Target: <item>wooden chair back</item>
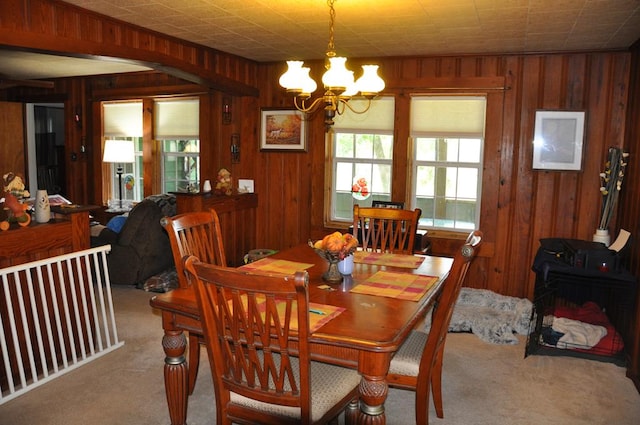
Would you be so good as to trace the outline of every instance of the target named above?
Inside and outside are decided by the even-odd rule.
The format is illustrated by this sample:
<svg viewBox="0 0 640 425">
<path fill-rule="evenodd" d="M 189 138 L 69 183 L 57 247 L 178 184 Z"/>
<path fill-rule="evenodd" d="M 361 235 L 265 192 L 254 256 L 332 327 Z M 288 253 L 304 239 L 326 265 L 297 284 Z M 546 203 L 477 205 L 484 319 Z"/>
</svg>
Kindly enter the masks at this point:
<svg viewBox="0 0 640 425">
<path fill-rule="evenodd" d="M 258 402 L 301 408 L 302 422 L 298 418 L 296 423 L 307 423 L 311 406 L 310 389 L 310 372 L 308 302 L 308 275 L 306 271 L 301 271 L 292 276 L 265 274 L 215 266 L 201 262 L 192 256 L 186 259 L 185 266 L 193 281 L 214 379 L 215 394 L 217 406 L 218 424 L 243 423 L 285 423 L 282 417 L 268 420 L 269 412 L 253 410 L 234 402 L 234 396 L 240 395 Z"/>
<path fill-rule="evenodd" d="M 472 231 L 463 245 L 456 251 L 451 270 L 445 281 L 444 286 L 433 308 L 431 315 L 431 326 L 420 358 L 415 360 L 420 362 L 417 376 L 392 373 L 388 375 L 389 386 L 400 388 L 414 390 L 416 394 L 416 425 L 428 425 L 428 412 L 430 391 L 432 391 L 437 417 L 443 418 L 442 397 L 442 382 L 441 377 L 444 348 L 450 322 L 457 299 L 471 263 L 476 256 L 481 245 L 483 235 L 480 230 Z"/>
<path fill-rule="evenodd" d="M 216 211 L 212 209 L 207 211 L 191 212 L 181 214 L 171 217 L 163 217 L 161 223 L 168 233 L 180 287 L 184 288 L 188 287 L 189 283 L 184 270 L 183 257 L 193 255 L 205 262 L 222 266 L 227 266 L 227 262 L 222 237 L 219 219 Z"/>
<path fill-rule="evenodd" d="M 430 364 L 433 360 L 435 352 L 444 344 L 455 305 L 469 268 L 472 261 L 476 256 L 482 243 L 482 231 L 476 230 L 470 234 L 465 242 L 456 252 L 451 270 L 445 282 L 444 287 L 438 300 L 432 312 L 432 320 L 428 338 L 422 358 L 419 372 L 423 373 L 430 368 Z M 419 375 L 418 381 L 422 380 Z"/>
<path fill-rule="evenodd" d="M 353 235 L 358 239 L 360 247 L 364 250 L 408 254 L 412 254 L 414 249 L 415 237 L 421 213 L 421 209 L 410 210 L 394 208 L 384 208 L 362 207 L 356 204 L 353 211 Z"/>
</svg>

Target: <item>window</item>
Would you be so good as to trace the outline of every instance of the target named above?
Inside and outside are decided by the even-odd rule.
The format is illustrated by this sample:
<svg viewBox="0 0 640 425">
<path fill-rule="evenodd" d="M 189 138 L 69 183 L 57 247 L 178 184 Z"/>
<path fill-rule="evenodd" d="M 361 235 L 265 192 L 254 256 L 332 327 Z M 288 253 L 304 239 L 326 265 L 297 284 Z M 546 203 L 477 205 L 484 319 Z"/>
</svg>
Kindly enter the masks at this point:
<svg viewBox="0 0 640 425">
<path fill-rule="evenodd" d="M 198 188 L 200 179 L 200 160 L 199 155 L 200 151 L 199 130 L 199 99 L 180 99 L 178 100 L 168 100 L 156 101 L 154 106 L 155 118 L 155 138 L 160 142 L 162 157 L 162 192 L 181 191 L 187 191 L 191 188 Z"/>
<path fill-rule="evenodd" d="M 331 149 L 331 161 L 330 222 L 352 222 L 354 203 L 369 207 L 373 201 L 391 201 L 393 146 L 394 99 L 390 97 L 373 100 L 366 114 L 355 114 L 347 107 L 342 115 L 336 116 L 334 125 L 328 136 Z M 356 110 L 365 110 L 368 101 L 352 100 L 348 104 Z"/>
<path fill-rule="evenodd" d="M 412 207 L 421 209 L 420 227 L 428 227 L 455 230 L 469 230 L 479 227 L 480 204 L 486 97 L 454 96 L 416 96 L 411 99 L 411 134 L 413 145 Z"/>
<path fill-rule="evenodd" d="M 199 183 L 200 168 L 199 149 L 199 140 L 163 140 L 162 145 L 163 161 L 162 165 L 163 185 L 163 192 L 179 191 L 183 192 L 189 190 L 189 187 L 198 187 Z"/>
<path fill-rule="evenodd" d="M 198 187 L 200 178 L 199 99 L 195 98 L 179 98 L 153 101 L 154 128 L 153 135 L 158 144 L 150 151 L 159 152 L 158 156 L 143 159 L 143 146 L 155 143 L 151 138 L 143 139 L 143 101 L 133 101 L 103 102 L 103 109 L 104 139 L 134 140 L 136 158 L 134 163 L 122 164 L 124 171 L 122 178 L 123 200 L 139 201 L 144 198 L 143 164 L 152 165 L 154 172 L 147 174 L 162 176 L 158 180 L 161 187 L 156 187 L 158 182 L 146 182 L 152 193 L 176 191 L 188 191 L 190 187 Z M 117 164 L 112 164 L 108 173 L 105 168 L 103 199 L 118 199 L 118 179 L 116 173 Z"/>
<path fill-rule="evenodd" d="M 109 139 L 122 140 L 132 140 L 134 144 L 135 162 L 121 164 L 123 168 L 122 181 L 122 199 L 129 201 L 140 201 L 143 197 L 143 179 L 142 172 L 143 168 L 142 145 L 142 137 L 112 137 Z M 114 195 L 111 199 L 117 199 L 118 195 L 118 179 L 116 174 L 117 164 L 111 164 L 111 171 L 112 181 L 111 185 Z"/>
<path fill-rule="evenodd" d="M 122 185 L 122 200 L 138 201 L 143 198 L 143 192 L 142 128 L 142 101 L 136 101 L 132 102 L 109 102 L 103 103 L 104 140 L 108 139 L 121 140 L 133 140 L 135 150 L 135 162 L 123 164 Z M 109 184 L 105 185 L 108 189 L 108 199 L 119 199 L 119 183 L 116 171 L 118 164 L 110 164 Z"/>
</svg>

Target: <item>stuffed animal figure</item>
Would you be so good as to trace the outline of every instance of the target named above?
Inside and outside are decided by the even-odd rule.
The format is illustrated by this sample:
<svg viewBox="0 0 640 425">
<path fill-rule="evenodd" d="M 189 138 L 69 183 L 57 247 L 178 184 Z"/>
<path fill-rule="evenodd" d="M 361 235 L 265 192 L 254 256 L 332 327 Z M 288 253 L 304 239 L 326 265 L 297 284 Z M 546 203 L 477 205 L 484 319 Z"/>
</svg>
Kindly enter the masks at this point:
<svg viewBox="0 0 640 425">
<path fill-rule="evenodd" d="M 8 230 L 10 226 L 10 222 L 17 222 L 21 226 L 28 226 L 31 221 L 31 215 L 26 212 L 28 205 L 20 203 L 14 195 L 7 191 L 5 191 L 3 196 L 4 198 L 4 209 L 9 211 L 8 217 L 4 220 L 0 222 L 0 231 Z"/>
<path fill-rule="evenodd" d="M 217 177 L 217 182 L 215 187 L 215 191 L 217 194 L 232 195 L 232 188 L 231 173 L 227 169 L 223 168 L 219 170 Z"/>
<path fill-rule="evenodd" d="M 12 172 L 10 172 L 3 175 L 4 191 L 9 193 L 19 199 L 23 198 L 27 198 L 30 196 L 29 192 L 25 189 L 25 185 L 21 176 L 17 175 Z"/>
<path fill-rule="evenodd" d="M 21 177 L 11 172 L 3 174 L 3 192 L 2 196 L 4 200 L 3 209 L 7 211 L 6 217 L 0 222 L 0 230 L 8 230 L 11 222 L 16 222 L 21 226 L 28 226 L 31 221 L 31 215 L 26 212 L 28 205 L 20 203 L 19 199 L 25 198 L 29 197 L 29 192 L 25 188 L 24 182 Z M 5 217 L 5 213 L 1 215 Z"/>
</svg>

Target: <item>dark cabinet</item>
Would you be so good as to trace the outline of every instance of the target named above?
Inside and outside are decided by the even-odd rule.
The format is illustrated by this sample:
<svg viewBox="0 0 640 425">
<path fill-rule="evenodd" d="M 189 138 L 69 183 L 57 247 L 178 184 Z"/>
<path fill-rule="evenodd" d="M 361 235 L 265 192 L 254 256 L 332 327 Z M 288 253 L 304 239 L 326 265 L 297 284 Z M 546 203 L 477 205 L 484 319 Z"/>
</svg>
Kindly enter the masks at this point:
<svg viewBox="0 0 640 425">
<path fill-rule="evenodd" d="M 256 228 L 255 223 L 256 219 L 257 195 L 252 193 L 230 195 L 232 196 L 218 195 L 211 193 L 189 193 L 173 192 L 176 197 L 177 214 L 193 211 L 202 211 L 213 208 L 219 216 L 222 231 L 222 235 L 225 248 L 225 253 L 230 266 L 236 267 L 244 264 L 244 257 L 250 249 L 255 249 L 256 237 Z"/>
</svg>

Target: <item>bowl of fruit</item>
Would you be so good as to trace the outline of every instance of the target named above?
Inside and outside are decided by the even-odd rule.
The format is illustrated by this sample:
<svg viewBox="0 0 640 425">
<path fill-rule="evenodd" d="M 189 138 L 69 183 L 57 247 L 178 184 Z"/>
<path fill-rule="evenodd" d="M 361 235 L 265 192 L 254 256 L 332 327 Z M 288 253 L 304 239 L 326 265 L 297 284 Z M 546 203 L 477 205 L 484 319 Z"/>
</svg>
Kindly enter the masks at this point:
<svg viewBox="0 0 640 425">
<path fill-rule="evenodd" d="M 358 240 L 352 234 L 348 233 L 342 234 L 339 230 L 315 242 L 310 240 L 309 244 L 319 256 L 325 259 L 329 262 L 329 269 L 323 275 L 323 280 L 330 282 L 334 282 L 338 283 L 342 281 L 342 276 L 338 270 L 337 266 L 338 262 L 353 254 L 358 245 Z"/>
</svg>

